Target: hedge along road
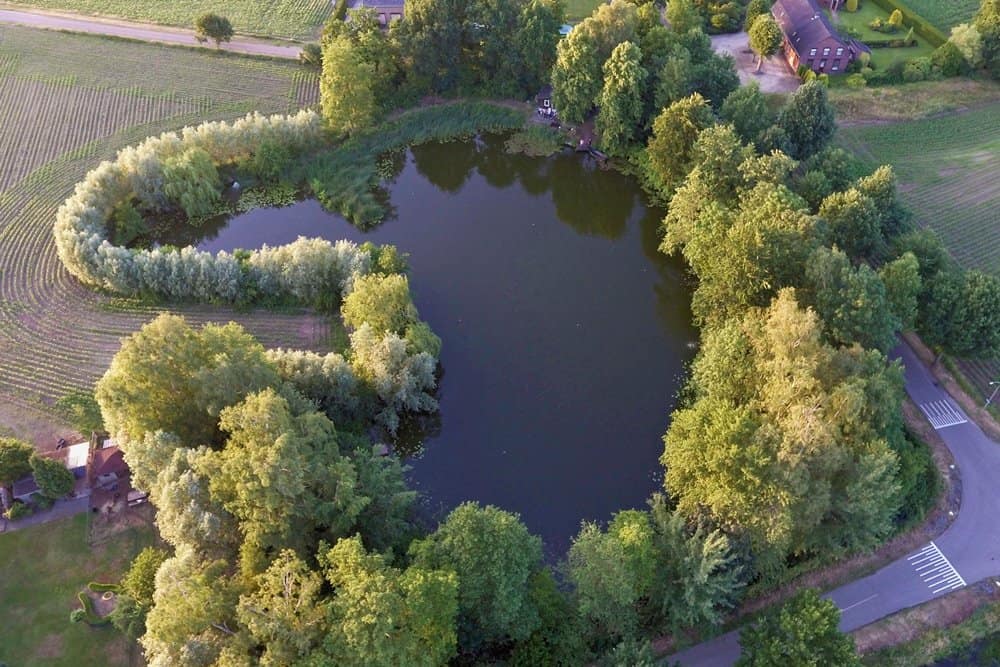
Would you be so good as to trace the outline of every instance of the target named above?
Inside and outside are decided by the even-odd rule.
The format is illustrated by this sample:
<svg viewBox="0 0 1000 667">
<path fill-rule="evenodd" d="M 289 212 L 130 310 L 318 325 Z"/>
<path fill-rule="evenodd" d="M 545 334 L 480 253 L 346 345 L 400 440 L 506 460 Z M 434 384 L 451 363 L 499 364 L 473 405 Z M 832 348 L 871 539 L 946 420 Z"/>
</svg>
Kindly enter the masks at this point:
<svg viewBox="0 0 1000 667">
<path fill-rule="evenodd" d="M 192 47 L 199 44 L 195 38 L 193 31 L 146 24 L 86 17 L 70 14 L 0 9 L 0 22 L 38 28 L 77 32 L 118 37 L 142 41 Z M 221 50 L 253 55 L 259 55 L 297 60 L 301 46 L 283 46 L 243 37 L 236 37 L 232 41 L 220 45 Z M 207 44 L 204 48 L 214 48 Z"/>
<path fill-rule="evenodd" d="M 961 472 L 962 484 L 961 510 L 957 518 L 940 537 L 869 576 L 857 580 L 826 594 L 841 611 L 840 630 L 849 632 L 896 612 L 936 598 L 975 582 L 1000 575 L 1000 533 L 994 526 L 1000 513 L 1000 496 L 995 481 L 1000 472 L 1000 445 L 987 437 L 973 421 L 969 420 L 945 391 L 936 385 L 931 374 L 907 344 L 903 343 L 893 352 L 904 364 L 906 391 L 927 417 L 951 451 Z M 669 659 L 687 667 L 713 667 L 734 664 L 740 655 L 738 630 L 678 653 Z"/>
</svg>

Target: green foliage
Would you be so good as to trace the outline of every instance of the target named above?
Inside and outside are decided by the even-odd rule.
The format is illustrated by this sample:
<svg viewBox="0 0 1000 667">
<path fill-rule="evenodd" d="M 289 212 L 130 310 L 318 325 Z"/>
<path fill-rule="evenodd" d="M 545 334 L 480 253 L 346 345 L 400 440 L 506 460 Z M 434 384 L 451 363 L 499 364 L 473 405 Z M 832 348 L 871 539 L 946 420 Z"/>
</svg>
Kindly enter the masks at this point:
<svg viewBox="0 0 1000 667">
<path fill-rule="evenodd" d="M 322 66 L 322 48 L 320 44 L 312 42 L 305 44 L 299 54 L 299 62 L 306 65 L 318 68 Z"/>
<path fill-rule="evenodd" d="M 744 30 L 748 32 L 755 22 L 755 19 L 770 12 L 770 2 L 767 0 L 750 0 L 746 7 L 744 25 Z"/>
<path fill-rule="evenodd" d="M 834 665 L 849 667 L 862 664 L 855 651 L 853 639 L 837 630 L 840 614 L 833 602 L 821 598 L 815 589 L 803 589 L 777 610 L 769 614 L 760 622 L 743 630 L 740 639 L 742 654 L 737 667 L 773 667 L 790 664 L 809 666 Z"/>
<path fill-rule="evenodd" d="M 110 217 L 109 222 L 111 226 L 111 237 L 114 244 L 122 246 L 127 245 L 147 231 L 146 225 L 140 213 L 130 199 L 116 206 Z"/>
<path fill-rule="evenodd" d="M 376 101 L 372 86 L 375 71 L 374 66 L 362 59 L 357 47 L 348 35 L 342 35 L 323 45 L 322 70 L 320 82 L 321 105 L 323 116 L 330 128 L 338 134 L 352 134 L 372 124 L 376 116 Z"/>
<path fill-rule="evenodd" d="M 510 640 L 519 641 L 527 639 L 540 625 L 539 613 L 531 593 L 532 575 L 541 568 L 541 540 L 529 533 L 517 515 L 489 506 L 482 508 L 473 503 L 464 503 L 451 512 L 445 521 L 428 537 L 410 544 L 410 555 L 416 568 L 453 570 L 458 575 L 459 645 L 468 649 Z"/>
<path fill-rule="evenodd" d="M 757 68 L 758 72 L 764 59 L 774 55 L 780 49 L 783 38 L 783 34 L 779 26 L 769 12 L 757 17 L 748 32 L 750 48 L 757 54 L 759 59 Z"/>
<path fill-rule="evenodd" d="M 157 571 L 168 556 L 166 551 L 153 547 L 146 547 L 133 560 L 128 571 L 123 576 L 120 583 L 121 591 L 129 596 L 138 604 L 145 607 L 152 607 L 155 589 L 155 576 Z"/>
<path fill-rule="evenodd" d="M 6 518 L 11 521 L 16 521 L 29 516 L 33 515 L 33 508 L 29 505 L 20 501 L 14 501 L 9 507 L 3 515 Z"/>
<path fill-rule="evenodd" d="M 715 122 L 712 113 L 704 98 L 696 93 L 670 105 L 653 122 L 653 134 L 648 143 L 647 155 L 659 188 L 668 198 L 680 186 L 691 165 L 693 147 L 700 132 Z"/>
<path fill-rule="evenodd" d="M 845 10 L 852 13 L 858 11 L 858 7 L 859 1 L 857 0 L 847 0 L 845 4 Z"/>
<path fill-rule="evenodd" d="M 995 354 L 1000 348 L 1000 281 L 996 276 L 977 271 L 959 272 L 946 270 L 940 272 L 929 280 L 929 289 L 921 301 L 918 331 L 927 342 L 957 356 L 968 357 Z"/>
<path fill-rule="evenodd" d="M 247 165 L 252 173 L 265 182 L 276 182 L 290 166 L 296 154 L 286 143 L 271 139 L 263 139 L 257 147 Z"/>
<path fill-rule="evenodd" d="M 34 449 L 29 443 L 13 438 L 0 438 L 0 485 L 9 486 L 31 472 L 31 459 L 34 453 Z"/>
<path fill-rule="evenodd" d="M 984 64 L 995 80 L 1000 78 L 1000 0 L 981 0 L 980 8 L 975 17 L 973 24 L 981 36 L 982 54 Z"/>
<path fill-rule="evenodd" d="M 922 289 L 922 282 L 920 272 L 920 264 L 916 256 L 911 252 L 906 252 L 884 266 L 879 270 L 879 274 L 885 286 L 887 296 L 893 312 L 900 324 L 901 329 L 905 331 L 912 330 L 916 323 L 918 312 L 918 302 Z"/>
<path fill-rule="evenodd" d="M 682 34 L 694 29 L 701 29 L 704 25 L 704 20 L 691 0 L 672 0 L 667 3 L 666 15 L 666 19 L 672 30 L 676 33 Z"/>
<path fill-rule="evenodd" d="M 31 457 L 32 474 L 42 494 L 53 499 L 61 498 L 72 492 L 75 484 L 74 474 L 68 470 L 62 462 L 42 457 L 36 454 Z"/>
<path fill-rule="evenodd" d="M 626 638 L 617 644 L 599 663 L 605 667 L 655 667 L 658 663 L 650 641 L 636 638 Z"/>
<path fill-rule="evenodd" d="M 632 42 L 623 42 L 615 48 L 603 67 L 604 77 L 604 85 L 599 98 L 599 111 L 596 122 L 596 127 L 600 134 L 602 146 L 611 154 L 622 154 L 633 145 L 637 138 L 637 131 L 643 112 L 643 90 L 647 77 L 647 72 L 641 65 L 642 53 Z"/>
<path fill-rule="evenodd" d="M 341 311 L 345 325 L 356 329 L 367 322 L 378 335 L 389 332 L 403 334 L 408 326 L 419 321 L 419 315 L 412 301 L 407 277 L 400 274 L 371 274 L 355 278 L 352 291 L 344 298 Z"/>
<path fill-rule="evenodd" d="M 195 37 L 199 42 L 205 42 L 212 39 L 219 48 L 222 42 L 229 42 L 234 34 L 233 28 L 229 20 L 222 16 L 212 13 L 205 13 L 198 16 L 194 21 Z"/>
<path fill-rule="evenodd" d="M 836 129 L 834 112 L 829 103 L 826 88 L 820 82 L 809 82 L 799 88 L 791 97 L 780 113 L 778 119 L 779 126 L 786 132 L 791 143 L 791 156 L 797 159 L 804 159 L 818 152 L 828 144 Z"/>
<path fill-rule="evenodd" d="M 942 75 L 948 77 L 960 75 L 966 70 L 967 66 L 965 57 L 960 49 L 956 46 L 954 42 L 950 41 L 935 49 L 931 56 L 931 64 L 940 71 Z"/>
<path fill-rule="evenodd" d="M 213 213 L 220 198 L 221 182 L 215 165 L 210 155 L 202 148 L 192 147 L 178 155 L 166 158 L 163 162 L 163 192 L 173 203 L 181 208 L 189 219 L 195 220 Z"/>
<path fill-rule="evenodd" d="M 774 115 L 768 107 L 757 82 L 752 82 L 747 85 L 738 88 L 725 97 L 720 109 L 719 115 L 722 121 L 733 125 L 741 140 L 747 143 L 756 143 L 763 132 L 774 123 Z"/>
<path fill-rule="evenodd" d="M 98 627 L 110 624 L 110 619 L 106 617 L 102 617 L 97 614 L 92 598 L 86 592 L 82 591 L 77 594 L 77 598 L 83 608 L 83 621 L 92 627 Z"/>
<path fill-rule="evenodd" d="M 894 9 L 891 14 L 888 20 L 888 24 L 893 26 L 897 29 L 903 25 L 903 15 L 901 9 Z"/>
<path fill-rule="evenodd" d="M 551 128 L 539 125 L 530 125 L 512 135 L 505 141 L 505 147 L 508 153 L 518 153 L 536 157 L 546 157 L 555 153 L 560 150 L 563 144 L 563 139 L 559 132 Z"/>
<path fill-rule="evenodd" d="M 538 665 L 551 665 L 555 667 L 574 667 L 583 663 L 588 651 L 584 641 L 584 629 L 579 622 L 577 611 L 558 588 L 552 575 L 547 568 L 534 573 L 531 582 L 531 596 L 540 618 L 540 625 L 527 639 L 516 644 L 510 659 L 510 667 L 534 667 Z"/>
<path fill-rule="evenodd" d="M 56 402 L 56 406 L 77 430 L 84 435 L 94 432 L 101 432 L 105 430 L 99 406 L 94 395 L 93 391 L 75 391 L 63 396 Z"/>
</svg>

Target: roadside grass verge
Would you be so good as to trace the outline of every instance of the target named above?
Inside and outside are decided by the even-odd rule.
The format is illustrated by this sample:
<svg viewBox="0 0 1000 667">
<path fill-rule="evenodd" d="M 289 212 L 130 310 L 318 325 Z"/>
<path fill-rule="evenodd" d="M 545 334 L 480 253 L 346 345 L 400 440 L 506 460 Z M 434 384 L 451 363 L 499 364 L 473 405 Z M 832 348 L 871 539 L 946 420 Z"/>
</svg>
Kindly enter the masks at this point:
<svg viewBox="0 0 1000 667">
<path fill-rule="evenodd" d="M 997 212 L 1000 208 L 1000 123 L 1000 101 L 981 108 L 945 116 L 891 124 L 840 128 L 837 141 L 840 145 L 853 151 L 870 165 L 890 163 L 897 173 L 901 198 L 913 210 L 915 223 L 936 231 L 950 252 L 962 266 L 996 273 L 1000 272 L 1000 234 L 996 233 Z"/>
<path fill-rule="evenodd" d="M 203 13 L 211 12 L 225 16 L 231 21 L 235 32 L 249 35 L 304 40 L 315 38 L 319 34 L 322 24 L 332 12 L 332 3 L 327 0 L 271 0 L 267 2 L 256 0 L 154 0 L 142 2 L 131 0 L 5 0 L 9 4 L 54 11 L 66 11 L 181 27 L 191 28 L 196 17 Z"/>
<path fill-rule="evenodd" d="M 70 611 L 80 606 L 76 596 L 91 579 L 116 582 L 137 552 L 154 541 L 152 528 L 132 528 L 93 548 L 87 542 L 87 514 L 80 515 L 0 535 L 0 598 L 4 603 L 3 640 L 0 644 L 0 661 L 12 665 L 34 665 L 42 667 L 74 667 L 78 665 L 128 665 L 131 647 L 128 640 L 111 628 L 92 628 L 84 623 L 69 623 Z"/>
</svg>

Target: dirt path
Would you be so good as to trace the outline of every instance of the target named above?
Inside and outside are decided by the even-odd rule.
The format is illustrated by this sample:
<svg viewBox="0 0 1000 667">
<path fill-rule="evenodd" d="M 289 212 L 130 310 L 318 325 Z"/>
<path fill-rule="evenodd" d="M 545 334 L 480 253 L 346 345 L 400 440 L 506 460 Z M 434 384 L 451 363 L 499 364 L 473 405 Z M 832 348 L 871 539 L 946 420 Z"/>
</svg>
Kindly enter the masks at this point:
<svg viewBox="0 0 1000 667">
<path fill-rule="evenodd" d="M 14 10 L 0 6 L 0 23 L 15 24 L 37 28 L 85 33 L 119 37 L 149 42 L 198 47 L 193 31 L 154 25 L 91 17 L 65 13 Z M 280 45 L 245 37 L 235 37 L 232 41 L 221 46 L 221 50 L 239 53 L 297 60 L 301 45 Z M 203 48 L 215 48 L 209 44 Z"/>
</svg>

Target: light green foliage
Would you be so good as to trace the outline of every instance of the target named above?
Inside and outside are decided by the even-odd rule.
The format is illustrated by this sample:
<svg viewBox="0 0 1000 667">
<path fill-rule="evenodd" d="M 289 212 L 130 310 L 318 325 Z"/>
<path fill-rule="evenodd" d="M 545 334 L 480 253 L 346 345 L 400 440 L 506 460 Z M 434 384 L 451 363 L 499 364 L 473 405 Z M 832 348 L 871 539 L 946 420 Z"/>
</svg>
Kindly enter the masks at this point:
<svg viewBox="0 0 1000 667">
<path fill-rule="evenodd" d="M 315 403 L 339 426 L 358 417 L 358 382 L 349 362 L 341 354 L 333 353 L 322 355 L 313 352 L 297 350 L 270 349 L 266 351 L 266 358 L 276 369 L 282 379 L 292 383 L 296 390 Z"/>
<path fill-rule="evenodd" d="M 819 214 L 829 226 L 832 243 L 844 250 L 852 257 L 863 258 L 878 258 L 884 251 L 885 241 L 880 229 L 879 209 L 874 201 L 855 188 L 840 192 L 835 192 L 824 199 L 819 208 Z"/>
<path fill-rule="evenodd" d="M 128 571 L 122 576 L 121 585 L 122 592 L 130 596 L 139 604 L 147 607 L 152 605 L 155 589 L 155 579 L 156 573 L 162 563 L 167 559 L 168 555 L 164 550 L 153 547 L 146 547 L 133 560 Z"/>
<path fill-rule="evenodd" d="M 611 154 L 622 154 L 636 141 L 643 110 L 643 90 L 647 77 L 647 72 L 640 64 L 642 55 L 638 47 L 630 42 L 621 42 L 614 50 L 604 65 L 604 85 L 599 98 L 599 112 L 596 123 L 597 128 L 600 133 L 602 146 Z"/>
<path fill-rule="evenodd" d="M 31 472 L 31 460 L 35 449 L 28 443 L 12 438 L 0 438 L 0 497 L 0 509 L 5 510 L 9 509 L 12 501 L 11 488 L 15 482 Z"/>
<path fill-rule="evenodd" d="M 220 199 L 221 184 L 217 170 L 209 154 L 201 148 L 190 148 L 182 153 L 165 159 L 163 163 L 163 191 L 166 196 L 175 206 L 179 206 L 189 218 L 194 219 L 206 216 L 213 212 L 216 204 Z"/>
<path fill-rule="evenodd" d="M 322 113 L 327 124 L 335 133 L 352 134 L 372 124 L 376 115 L 376 102 L 372 86 L 375 71 L 372 65 L 362 60 L 361 55 L 349 36 L 342 35 L 324 45 L 322 73 L 320 80 L 320 92 Z"/>
<path fill-rule="evenodd" d="M 248 164 L 251 172 L 263 180 L 269 182 L 277 182 L 296 156 L 288 145 L 272 139 L 264 139 L 256 149 Z"/>
<path fill-rule="evenodd" d="M 783 38 L 783 33 L 770 13 L 766 13 L 757 17 L 748 32 L 750 48 L 759 56 L 757 71 L 759 71 L 764 59 L 776 54 L 781 46 Z"/>
<path fill-rule="evenodd" d="M 414 565 L 419 568 L 452 570 L 458 575 L 459 643 L 467 649 L 510 640 L 519 641 L 528 638 L 541 622 L 531 594 L 531 577 L 541 566 L 541 540 L 529 533 L 517 515 L 489 506 L 482 508 L 473 503 L 464 503 L 451 512 L 446 520 L 430 536 L 411 545 L 410 552 Z"/>
<path fill-rule="evenodd" d="M 981 36 L 983 61 L 985 66 L 990 72 L 994 79 L 1000 78 L 1000 0 L 981 0 L 980 8 L 975 17 L 973 23 Z"/>
<path fill-rule="evenodd" d="M 905 331 L 911 330 L 915 326 L 918 312 L 918 300 L 922 290 L 922 282 L 920 272 L 920 264 L 916 256 L 911 252 L 906 252 L 891 262 L 887 263 L 878 271 L 886 289 L 886 293 L 894 313 L 900 324 L 901 329 Z"/>
<path fill-rule="evenodd" d="M 921 300 L 918 331 L 927 342 L 957 356 L 968 357 L 994 354 L 1000 347 L 1000 279 L 992 275 L 976 271 L 963 272 L 947 268 L 926 280 L 927 291 Z"/>
<path fill-rule="evenodd" d="M 649 639 L 627 638 L 617 644 L 599 663 L 604 667 L 654 667 L 658 664 L 655 653 Z"/>
<path fill-rule="evenodd" d="M 833 602 L 820 598 L 816 589 L 804 589 L 779 608 L 769 614 L 761 621 L 743 631 L 740 638 L 742 654 L 737 667 L 773 667 L 792 664 L 810 667 L 833 665 L 840 667 L 852 667 L 862 664 L 855 650 L 853 639 L 839 631 L 837 627 L 840 617 L 839 611 Z"/>
<path fill-rule="evenodd" d="M 75 482 L 74 475 L 64 466 L 62 462 L 40 456 L 36 454 L 31 457 L 30 463 L 33 477 L 42 494 L 52 499 L 62 498 L 73 491 Z"/>
<path fill-rule="evenodd" d="M 968 67 L 976 69 L 984 65 L 983 55 L 983 40 L 977 26 L 963 23 L 952 28 L 948 43 L 954 45 L 962 55 Z"/>
<path fill-rule="evenodd" d="M 215 42 L 217 47 L 220 47 L 222 42 L 229 42 L 233 36 L 234 32 L 231 22 L 225 17 L 212 13 L 205 13 L 200 15 L 194 20 L 195 38 L 200 42 L 205 42 L 211 40 Z"/>
<path fill-rule="evenodd" d="M 648 143 L 647 152 L 659 188 L 668 198 L 679 187 L 691 166 L 692 152 L 694 144 L 701 131 L 712 124 L 714 120 L 711 110 L 702 96 L 696 93 L 672 104 L 661 113 L 653 123 L 653 134 Z"/>
<path fill-rule="evenodd" d="M 87 391 L 76 390 L 61 397 L 56 401 L 56 406 L 59 410 L 80 433 L 88 434 L 96 431 L 100 432 L 105 430 L 101 416 L 100 409 L 94 396 L 93 390 Z"/>
<path fill-rule="evenodd" d="M 446 663 L 454 655 L 456 647 L 455 620 L 458 604 L 460 580 L 454 572 L 414 565 L 402 572 L 389 566 L 381 555 L 366 553 L 359 538 L 341 540 L 329 550 L 320 553 L 319 560 L 327 580 L 334 589 L 329 602 L 330 629 L 315 660 L 306 664 L 360 664 L 382 667 L 409 665 L 432 667 Z"/>
<path fill-rule="evenodd" d="M 311 653 L 329 630 L 328 603 L 322 596 L 323 577 L 310 569 L 292 550 L 283 550 L 256 580 L 255 590 L 240 597 L 236 610 L 237 617 L 254 641 L 264 649 L 259 661 L 262 667 L 279 667 L 293 664 Z"/>
<path fill-rule="evenodd" d="M 897 8 L 892 11 L 888 20 L 888 24 L 898 29 L 903 26 L 903 15 L 901 10 Z"/>
<path fill-rule="evenodd" d="M 695 29 L 701 29 L 704 25 L 704 20 L 691 0 L 672 0 L 667 3 L 666 15 L 666 19 L 673 31 L 680 34 L 686 33 L 690 30 Z"/>
<path fill-rule="evenodd" d="M 357 329 L 366 323 L 378 334 L 391 333 L 403 334 L 408 326 L 419 321 L 419 315 L 412 301 L 407 277 L 399 274 L 382 275 L 377 273 L 355 278 L 352 291 L 344 298 L 341 311 L 345 325 Z"/>
<path fill-rule="evenodd" d="M 767 0 L 750 0 L 746 7 L 744 26 L 744 30 L 748 32 L 759 16 L 764 15 L 770 12 L 770 2 Z"/>
<path fill-rule="evenodd" d="M 746 86 L 742 86 L 730 93 L 724 100 L 720 109 L 720 118 L 725 122 L 732 124 L 740 137 L 744 142 L 753 143 L 757 141 L 762 132 L 772 125 L 774 121 L 774 115 L 768 108 L 757 82 L 752 82 Z"/>
<path fill-rule="evenodd" d="M 109 220 L 111 231 L 111 238 L 115 245 L 127 245 L 147 230 L 146 225 L 140 213 L 129 200 L 118 205 L 113 211 Z"/>
<path fill-rule="evenodd" d="M 791 97 L 779 114 L 778 125 L 786 132 L 791 143 L 791 156 L 797 159 L 804 159 L 818 152 L 829 143 L 836 129 L 834 112 L 829 103 L 826 87 L 817 81 L 807 83 L 799 88 Z"/>
<path fill-rule="evenodd" d="M 958 76 L 968 69 L 966 58 L 953 41 L 949 41 L 935 49 L 930 58 L 933 66 L 939 70 L 943 76 L 948 77 Z"/>
<path fill-rule="evenodd" d="M 816 310 L 823 322 L 826 336 L 835 345 L 849 345 L 857 343 L 866 348 L 874 348 L 886 353 L 896 342 L 895 334 L 900 323 L 892 309 L 885 286 L 877 273 L 864 264 L 854 267 L 846 255 L 840 250 L 830 250 L 824 247 L 816 250 L 811 256 L 806 266 L 806 284 L 808 288 L 808 301 Z"/>
<path fill-rule="evenodd" d="M 442 345 L 442 341 L 431 329 L 424 321 L 419 321 L 414 323 L 409 324 L 406 328 L 404 336 L 410 351 L 415 354 L 426 353 L 435 359 L 439 358 Z"/>
<path fill-rule="evenodd" d="M 250 393 L 277 384 L 277 374 L 266 358 L 263 347 L 237 325 L 207 325 L 199 331 L 191 329 L 183 318 L 175 315 L 163 314 L 126 339 L 108 370 L 98 383 L 95 394 L 109 431 L 129 441 L 140 441 L 147 432 L 164 431 L 176 434 L 186 446 L 220 442 L 217 420 L 222 409 L 239 402 Z"/>
</svg>

